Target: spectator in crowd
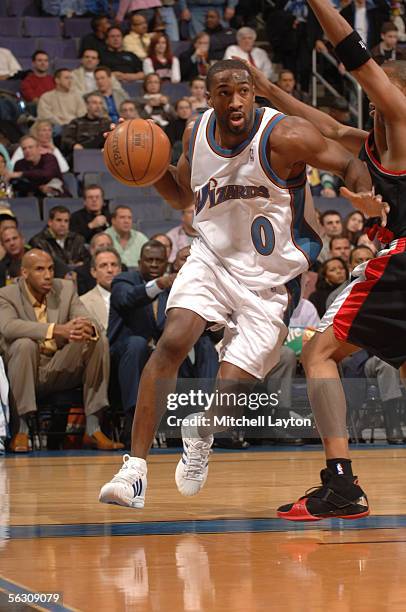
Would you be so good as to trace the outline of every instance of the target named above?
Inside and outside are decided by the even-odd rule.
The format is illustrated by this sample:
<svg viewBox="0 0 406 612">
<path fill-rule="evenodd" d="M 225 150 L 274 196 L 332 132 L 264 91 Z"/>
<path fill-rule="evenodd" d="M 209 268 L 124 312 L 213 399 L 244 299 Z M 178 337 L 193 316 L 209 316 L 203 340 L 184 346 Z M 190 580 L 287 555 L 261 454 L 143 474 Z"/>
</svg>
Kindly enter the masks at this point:
<svg viewBox="0 0 406 612">
<path fill-rule="evenodd" d="M 91 259 L 99 249 L 110 247 L 113 247 L 113 242 L 111 237 L 105 233 L 101 232 L 94 235 L 90 241 L 89 248 L 89 252 L 90 258 L 81 266 L 75 270 L 77 274 L 77 283 L 79 296 L 85 294 L 96 286 L 96 282 L 91 273 Z M 123 271 L 127 270 L 126 264 L 120 264 Z"/>
<path fill-rule="evenodd" d="M 366 233 L 362 234 L 361 234 L 357 241 L 357 245 L 355 246 L 364 246 L 368 247 L 373 253 L 375 257 L 376 255 L 378 250 L 374 242 L 369 239 L 368 235 Z"/>
<path fill-rule="evenodd" d="M 347 265 L 350 257 L 351 249 L 351 244 L 348 238 L 342 235 L 338 235 L 331 238 L 330 243 L 330 257 L 341 258 Z"/>
<path fill-rule="evenodd" d="M 108 209 L 108 205 L 104 203 L 104 193 L 102 187 L 96 184 L 90 184 L 84 188 L 84 197 L 83 208 L 73 212 L 70 218 L 70 227 L 71 231 L 80 234 L 84 239 L 86 243 L 90 243 L 94 235 L 106 230 L 110 223 L 110 214 Z"/>
<path fill-rule="evenodd" d="M 178 18 L 174 8 L 177 0 L 161 0 L 162 5 L 157 12 L 159 15 L 159 20 L 156 20 L 155 31 L 162 25 L 165 32 L 169 38 L 173 42 L 178 42 L 180 38 L 178 20 Z"/>
<path fill-rule="evenodd" d="M 81 300 L 90 314 L 97 322 L 102 330 L 107 333 L 110 305 L 111 287 L 113 279 L 121 272 L 121 262 L 120 257 L 117 252 L 113 247 L 98 248 L 92 256 L 90 266 L 91 274 L 96 283 L 95 287 L 80 297 Z"/>
<path fill-rule="evenodd" d="M 72 89 L 76 90 L 83 96 L 87 93 L 94 92 L 97 88 L 96 80 L 94 73 L 99 64 L 100 58 L 99 52 L 94 49 L 86 49 L 81 56 L 81 66 L 80 66 L 72 71 Z M 112 88 L 119 90 L 124 96 L 125 92 L 118 80 L 113 75 L 112 80 Z"/>
<path fill-rule="evenodd" d="M 3 231 L 7 228 L 18 228 L 18 222 L 16 217 L 12 210 L 8 206 L 5 202 L 3 205 L 0 201 L 0 236 Z M 2 245 L 0 239 L 0 261 L 5 257 L 6 253 L 5 249 Z"/>
<path fill-rule="evenodd" d="M 152 36 L 147 58 L 144 59 L 143 64 L 143 71 L 145 75 L 153 73 L 158 74 L 161 80 L 176 83 L 180 82 L 181 78 L 179 60 L 172 53 L 169 39 L 167 35 L 162 33 L 157 33 Z"/>
<path fill-rule="evenodd" d="M 116 18 L 115 17 L 116 22 L 121 23 L 125 17 L 127 13 L 134 14 L 140 14 L 144 16 L 149 23 L 154 19 L 155 15 L 155 10 L 162 6 L 160 0 L 120 0 Z"/>
<path fill-rule="evenodd" d="M 119 111 L 120 118 L 122 118 L 125 120 L 135 119 L 139 118 L 139 114 L 137 110 L 135 102 L 132 100 L 125 100 L 120 104 Z"/>
<path fill-rule="evenodd" d="M 144 95 L 140 98 L 137 101 L 140 111 L 140 116 L 145 119 L 151 119 L 161 127 L 164 128 L 168 125 L 169 121 L 175 118 L 175 113 L 173 108 L 169 102 L 169 98 L 161 93 L 161 79 L 157 74 L 151 73 L 144 78 L 143 88 L 144 90 Z"/>
<path fill-rule="evenodd" d="M 380 42 L 380 33 L 384 22 L 389 21 L 390 11 L 388 2 L 367 2 L 367 0 L 354 0 L 344 2 L 340 12 L 342 15 L 366 43 L 368 48 L 372 48 Z"/>
<path fill-rule="evenodd" d="M 202 77 L 196 77 L 191 80 L 190 87 L 190 91 L 191 95 L 189 99 L 192 105 L 192 110 L 200 112 L 207 109 L 208 105 L 206 93 L 206 80 Z"/>
<path fill-rule="evenodd" d="M 113 89 L 112 73 L 109 67 L 101 66 L 95 70 L 95 76 L 97 88 L 96 93 L 101 94 L 104 100 L 106 110 L 112 122 L 117 123 L 119 118 L 119 114 L 118 110 L 122 102 L 124 102 L 127 96 L 121 89 Z"/>
<path fill-rule="evenodd" d="M 179 7 L 182 11 L 181 14 L 181 18 L 186 21 L 190 21 L 190 25 L 189 27 L 191 36 L 195 36 L 204 30 L 206 22 L 207 11 L 211 9 L 222 11 L 224 22 L 228 22 L 235 16 L 235 8 L 238 3 L 238 0 L 211 0 L 209 3 L 204 0 L 180 0 Z"/>
<path fill-rule="evenodd" d="M 5 253 L 4 257 L 0 261 L 0 287 L 2 287 L 13 282 L 16 278 L 20 277 L 22 259 L 25 252 L 29 250 L 29 246 L 25 246 L 23 236 L 17 227 L 7 227 L 1 230 L 0 235 L 0 241 Z"/>
<path fill-rule="evenodd" d="M 199 76 L 206 77 L 210 64 L 209 58 L 210 38 L 206 32 L 201 32 L 194 37 L 191 48 L 181 53 L 180 57 L 179 57 L 182 81 L 190 81 L 195 77 Z"/>
<path fill-rule="evenodd" d="M 322 238 L 323 246 L 318 258 L 318 262 L 324 262 L 329 257 L 330 251 L 330 241 L 332 237 L 340 235 L 343 233 L 343 226 L 340 214 L 334 210 L 327 210 L 320 216 L 320 224 L 322 232 Z"/>
<path fill-rule="evenodd" d="M 182 152 L 182 139 L 185 128 L 192 115 L 192 106 L 190 100 L 187 98 L 180 98 L 175 105 L 176 118 L 170 120 L 165 129 L 172 146 L 172 164 L 176 164 Z"/>
<path fill-rule="evenodd" d="M 243 27 L 238 30 L 236 35 L 237 41 L 237 45 L 230 45 L 226 50 L 224 57 L 224 59 L 230 59 L 234 56 L 245 60 L 263 72 L 269 80 L 272 76 L 272 64 L 267 53 L 262 49 L 254 45 L 257 37 L 255 30 L 248 27 Z"/>
<path fill-rule="evenodd" d="M 52 123 L 47 120 L 37 120 L 30 129 L 30 134 L 38 141 L 39 149 L 41 154 L 50 154 L 54 155 L 58 163 L 59 169 L 62 174 L 69 171 L 69 165 L 65 158 L 62 154 L 58 147 L 55 147 L 52 136 Z M 20 145 L 15 151 L 11 159 L 11 163 L 13 168 L 17 161 L 24 158 L 22 147 Z"/>
<path fill-rule="evenodd" d="M 169 258 L 169 262 L 174 262 L 177 252 L 184 247 L 190 245 L 198 234 L 196 230 L 193 227 L 194 209 L 194 205 L 182 210 L 182 223 L 169 231 L 167 233 L 172 242 L 172 250 Z"/>
<path fill-rule="evenodd" d="M 99 15 L 92 18 L 91 23 L 92 32 L 84 36 L 81 41 L 79 55 L 81 58 L 86 49 L 93 49 L 98 51 L 100 58 L 102 53 L 106 50 L 106 35 L 111 26 L 109 19 L 106 15 Z"/>
<path fill-rule="evenodd" d="M 299 91 L 299 90 L 296 86 L 296 80 L 294 74 L 291 70 L 286 69 L 282 69 L 278 75 L 278 79 L 276 83 L 278 87 L 290 95 L 297 99 L 306 103 L 310 103 L 309 96 L 303 92 Z"/>
<path fill-rule="evenodd" d="M 84 149 L 102 149 L 104 145 L 104 140 L 103 133 L 108 132 L 110 128 L 110 120 L 105 110 L 104 100 L 101 94 L 93 92 L 84 96 L 87 111 L 85 115 L 73 120 L 63 128 L 61 139 L 63 149 L 72 156 L 73 150 Z"/>
<path fill-rule="evenodd" d="M 79 92 L 72 90 L 72 75 L 70 70 L 62 68 L 54 72 L 55 89 L 45 93 L 39 98 L 37 115 L 39 119 L 47 119 L 57 126 L 63 126 L 67 124 L 75 118 L 82 116 L 86 111 L 86 106 Z"/>
<path fill-rule="evenodd" d="M 131 208 L 123 205 L 118 205 L 114 210 L 111 217 L 111 226 L 105 231 L 113 238 L 113 245 L 116 249 L 121 257 L 121 261 L 129 267 L 137 267 L 139 262 L 142 245 L 149 240 L 142 232 L 133 229 L 133 217 Z"/>
<path fill-rule="evenodd" d="M 381 42 L 372 49 L 371 52 L 374 60 L 381 66 L 386 60 L 405 60 L 406 56 L 404 50 L 398 46 L 398 29 L 394 23 L 390 22 L 387 22 L 383 24 L 381 31 Z"/>
<path fill-rule="evenodd" d="M 144 75 L 142 68 L 142 62 L 137 56 L 130 52 L 123 49 L 123 36 L 119 27 L 111 27 L 108 31 L 106 40 L 107 50 L 102 53 L 102 63 L 111 69 L 113 75 L 121 82 L 130 82 L 143 79 Z"/>
<path fill-rule="evenodd" d="M 13 189 L 8 176 L 8 165 L 6 157 L 4 153 L 0 153 L 0 200 L 12 198 L 14 194 Z"/>
<path fill-rule="evenodd" d="M 110 316 L 108 330 L 108 337 L 110 342 L 112 366 L 118 375 L 125 418 L 123 437 L 125 444 L 129 443 L 132 419 L 142 371 L 154 345 L 162 334 L 165 321 L 165 309 L 170 289 L 176 274 L 165 274 L 167 263 L 165 247 L 157 241 L 146 241 L 141 251 L 138 272 L 124 273 L 114 278 L 112 286 Z M 189 356 L 182 365 L 179 372 L 180 377 L 194 375 L 200 378 L 215 378 L 218 366 L 217 354 L 208 336 L 203 336 L 194 347 L 194 364 Z"/>
<path fill-rule="evenodd" d="M 49 56 L 45 51 L 37 50 L 32 56 L 32 71 L 21 81 L 21 93 L 24 99 L 28 102 L 32 102 L 37 104 L 41 95 L 55 88 L 54 78 L 49 73 Z"/>
<path fill-rule="evenodd" d="M 53 262 L 48 253 L 34 249 L 24 255 L 22 263 L 22 278 L 16 283 L 0 290 L 0 328 L 2 351 L 6 359 L 11 392 L 19 419 L 19 432 L 11 441 L 10 449 L 14 452 L 28 452 L 29 425 L 37 410 L 36 401 L 37 394 L 70 389 L 76 385 L 83 384 L 83 395 L 86 418 L 87 441 L 101 450 L 112 450 L 122 448 L 121 444 L 113 442 L 101 432 L 99 420 L 108 404 L 107 392 L 109 359 L 106 339 L 101 335 L 96 322 L 92 320 L 76 294 L 72 282 L 54 279 Z"/>
<path fill-rule="evenodd" d="M 350 241 L 352 245 L 356 246 L 358 238 L 359 238 L 363 232 L 365 223 L 365 217 L 360 211 L 356 210 L 348 214 L 344 222 L 344 235 L 346 235 Z"/>
<path fill-rule="evenodd" d="M 49 153 L 41 154 L 38 141 L 33 137 L 28 135 L 23 137 L 20 142 L 24 157 L 16 162 L 13 171 L 8 173 L 8 178 L 13 179 L 13 185 L 16 193 L 21 196 L 32 195 L 40 197 L 52 197 L 62 196 L 69 197 L 70 194 L 64 183 L 62 174 L 55 156 Z"/>
<path fill-rule="evenodd" d="M 205 21 L 205 27 L 204 31 L 209 35 L 210 41 L 209 58 L 214 61 L 221 60 L 224 56 L 227 47 L 236 43 L 236 32 L 230 27 L 224 27 L 221 21 L 221 16 L 219 10 L 212 8 L 207 11 Z"/>
<path fill-rule="evenodd" d="M 21 66 L 10 50 L 6 48 L 0 48 L 0 80 L 6 80 L 14 76 L 22 70 Z"/>
<path fill-rule="evenodd" d="M 146 19 L 142 14 L 135 12 L 130 16 L 130 32 L 124 37 L 123 44 L 123 48 L 137 56 L 140 60 L 144 60 L 148 56 L 148 52 L 152 34 L 148 32 L 148 23 Z"/>
<path fill-rule="evenodd" d="M 169 262 L 169 258 L 172 251 L 172 242 L 168 235 L 166 234 L 159 234 L 159 233 L 152 236 L 151 235 L 150 241 L 154 240 L 159 242 L 165 246 L 166 253 L 166 257 L 168 261 L 168 269 L 167 271 L 172 268 L 172 266 Z"/>
<path fill-rule="evenodd" d="M 349 276 L 349 272 L 346 263 L 340 258 L 330 258 L 323 263 L 318 273 L 318 279 L 316 285 L 316 290 L 309 296 L 309 300 L 316 308 L 321 319 L 326 311 L 326 301 L 330 293 L 340 286 Z"/>
<path fill-rule="evenodd" d="M 81 265 L 89 259 L 89 253 L 85 246 L 85 242 L 83 236 L 69 230 L 70 211 L 64 206 L 55 206 L 50 209 L 47 225 L 42 231 L 31 238 L 29 242 L 30 246 L 47 252 L 50 254 L 54 261 L 58 260 L 73 268 Z"/>
</svg>

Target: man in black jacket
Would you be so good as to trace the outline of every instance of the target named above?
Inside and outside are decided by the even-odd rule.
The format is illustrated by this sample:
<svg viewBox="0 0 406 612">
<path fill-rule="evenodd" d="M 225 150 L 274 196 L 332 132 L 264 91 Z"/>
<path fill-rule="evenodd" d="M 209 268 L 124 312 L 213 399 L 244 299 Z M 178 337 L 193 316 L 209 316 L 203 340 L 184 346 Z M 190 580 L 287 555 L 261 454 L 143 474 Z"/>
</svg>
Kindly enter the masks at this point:
<svg viewBox="0 0 406 612">
<path fill-rule="evenodd" d="M 91 184 L 84 188 L 84 207 L 71 215 L 70 222 L 70 231 L 78 233 L 84 237 L 86 243 L 89 244 L 95 234 L 105 231 L 110 224 L 111 217 L 108 209 L 108 205 L 104 203 L 104 193 L 102 188 L 96 184 Z"/>
<path fill-rule="evenodd" d="M 209 60 L 219 60 L 223 59 L 227 47 L 236 43 L 236 33 L 234 29 L 229 27 L 225 28 L 221 22 L 221 15 L 217 9 L 212 8 L 207 11 L 205 23 L 206 23 L 205 31 L 210 37 Z"/>
<path fill-rule="evenodd" d="M 80 235 L 74 232 L 69 231 L 69 226 L 70 212 L 65 206 L 54 206 L 49 212 L 48 226 L 32 238 L 29 243 L 33 248 L 37 248 L 49 253 L 55 261 L 62 261 L 73 269 L 84 264 L 89 258 L 89 254 L 85 246 L 84 238 Z"/>
</svg>

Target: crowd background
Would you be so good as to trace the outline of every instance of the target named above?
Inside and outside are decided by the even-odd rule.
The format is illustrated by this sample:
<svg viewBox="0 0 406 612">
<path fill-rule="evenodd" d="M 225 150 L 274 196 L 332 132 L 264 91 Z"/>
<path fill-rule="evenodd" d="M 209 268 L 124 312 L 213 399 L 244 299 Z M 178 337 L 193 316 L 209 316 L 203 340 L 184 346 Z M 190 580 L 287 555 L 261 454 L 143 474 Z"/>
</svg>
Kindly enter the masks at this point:
<svg viewBox="0 0 406 612">
<path fill-rule="evenodd" d="M 194 236 L 192 208 L 178 214 L 171 210 L 152 189 L 132 189 L 121 186 L 108 175 L 102 161 L 103 133 L 120 118 L 150 118 L 165 130 L 173 147 L 172 163 L 180 157 L 183 132 L 188 121 L 206 108 L 205 77 L 212 62 L 238 55 L 259 68 L 284 91 L 306 102 L 310 102 L 312 53 L 317 52 L 318 70 L 340 95 L 318 88 L 319 107 L 340 121 L 355 126 L 357 118 L 350 112 L 352 97 L 342 64 L 334 68 L 324 55 L 333 52 L 304 0 L 273 1 L 219 0 L 60 0 L 5 0 L 0 6 L 0 287 L 16 285 L 26 292 L 21 276 L 22 258 L 33 248 L 51 255 L 56 279 L 68 279 L 87 310 L 99 343 L 102 338 L 110 363 L 99 364 L 106 376 L 102 406 L 93 411 L 94 398 L 84 400 L 87 442 L 98 448 L 117 448 L 111 430 L 103 429 L 103 410 L 117 401 L 123 416 L 118 432 L 127 447 L 140 374 L 163 329 L 165 304 L 172 282 L 188 255 Z M 308 168 L 308 178 L 319 212 L 319 229 L 324 244 L 317 264 L 302 280 L 302 300 L 290 326 L 299 329 L 314 328 L 336 291 L 347 282 L 353 269 L 376 254 L 378 246 L 362 214 L 338 198 L 340 180 L 322 169 Z M 376 62 L 405 58 L 404 2 L 381 0 L 333 0 L 337 7 L 368 43 Z M 37 426 L 35 398 L 28 407 L 16 391 L 10 341 L 2 351 L 9 377 L 11 402 L 17 414 L 11 450 L 26 449 L 30 432 Z M 204 334 L 180 372 L 183 377 L 214 377 L 218 366 L 217 348 L 220 337 Z M 367 355 L 346 367 L 350 375 L 373 377 L 383 370 L 381 402 L 399 402 L 402 396 L 398 375 Z M 295 351 L 286 343 L 278 371 L 271 374 L 266 384 L 271 388 L 277 379 L 282 408 L 292 408 L 291 383 L 300 368 Z M 390 412 L 399 418 L 385 423 L 388 441 L 403 442 L 401 404 Z M 62 347 L 56 346 L 48 354 L 52 364 Z M 50 350 L 45 337 L 38 350 L 43 354 Z M 5 306 L 4 295 L 0 289 L 0 315 Z M 38 391 L 38 380 L 33 380 L 32 394 Z M 367 112 L 363 127 L 370 127 Z M 112 398 L 111 388 L 121 391 Z M 67 387 L 66 380 L 55 387 Z"/>
</svg>

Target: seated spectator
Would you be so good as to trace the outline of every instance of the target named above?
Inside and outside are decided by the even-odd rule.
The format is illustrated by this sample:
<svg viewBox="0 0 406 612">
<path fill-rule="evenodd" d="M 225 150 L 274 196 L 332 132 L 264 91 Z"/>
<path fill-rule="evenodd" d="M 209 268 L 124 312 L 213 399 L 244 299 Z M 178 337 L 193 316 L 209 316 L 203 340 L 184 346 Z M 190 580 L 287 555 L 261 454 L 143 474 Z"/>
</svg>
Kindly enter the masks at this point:
<svg viewBox="0 0 406 612">
<path fill-rule="evenodd" d="M 137 110 L 135 102 L 131 100 L 124 100 L 120 105 L 119 110 L 119 114 L 121 119 L 128 120 L 135 119 L 139 118 L 139 114 Z"/>
<path fill-rule="evenodd" d="M 365 221 L 365 216 L 359 211 L 357 210 L 352 212 L 348 215 L 344 221 L 344 235 L 346 235 L 350 241 L 352 245 L 356 245 L 358 239 L 362 234 L 364 229 Z"/>
<path fill-rule="evenodd" d="M 24 255 L 31 247 L 25 246 L 23 236 L 19 230 L 15 227 L 7 227 L 1 230 L 0 237 L 0 241 L 5 253 L 4 257 L 0 260 L 0 287 L 13 283 L 16 278 L 20 277 L 21 273 L 21 263 Z"/>
<path fill-rule="evenodd" d="M 32 71 L 21 81 L 21 93 L 24 99 L 28 102 L 32 102 L 37 104 L 41 95 L 55 88 L 54 78 L 49 73 L 49 56 L 45 51 L 37 50 L 32 56 Z"/>
<path fill-rule="evenodd" d="M 169 39 L 167 35 L 162 33 L 155 33 L 151 39 L 150 46 L 148 52 L 148 57 L 143 60 L 143 69 L 144 75 L 154 73 L 159 75 L 161 81 L 168 81 L 174 83 L 180 82 L 181 78 L 179 60 L 172 53 Z"/>
<path fill-rule="evenodd" d="M 196 230 L 193 227 L 194 209 L 194 205 L 182 210 L 182 223 L 169 231 L 167 233 L 172 242 L 172 250 L 169 258 L 169 262 L 174 262 L 177 252 L 184 247 L 190 245 L 198 234 Z"/>
<path fill-rule="evenodd" d="M 317 260 L 322 263 L 329 258 L 330 250 L 330 241 L 332 237 L 343 234 L 343 225 L 341 216 L 336 210 L 326 210 L 320 217 L 320 225 L 322 232 L 322 238 L 323 246 Z"/>
<path fill-rule="evenodd" d="M 70 194 L 64 183 L 62 174 L 55 156 L 49 153 L 41 154 L 38 141 L 33 136 L 24 136 L 20 141 L 20 145 L 22 149 L 24 158 L 16 162 L 13 171 L 8 173 L 8 178 L 13 179 L 13 186 L 17 195 L 22 196 L 33 195 L 39 197 L 69 197 Z"/>
<path fill-rule="evenodd" d="M 151 235 L 150 241 L 154 240 L 159 242 L 165 246 L 166 253 L 166 257 L 168 261 L 168 266 L 167 271 L 172 271 L 172 266 L 169 262 L 169 258 L 172 251 L 172 241 L 169 236 L 166 235 L 168 234 L 156 234 L 152 236 Z"/>
<path fill-rule="evenodd" d="M 206 77 L 210 64 L 209 56 L 210 38 L 206 32 L 201 32 L 195 36 L 195 37 L 190 48 L 182 53 L 179 57 L 182 81 L 190 81 L 195 77 L 199 76 Z"/>
<path fill-rule="evenodd" d="M 130 32 L 124 37 L 123 44 L 123 48 L 137 56 L 140 60 L 144 60 L 148 56 L 148 52 L 152 34 L 148 32 L 148 23 L 146 19 L 142 14 L 135 12 L 130 16 Z"/>
<path fill-rule="evenodd" d="M 45 251 L 50 254 L 54 261 L 61 261 L 73 269 L 84 264 L 89 258 L 89 253 L 85 246 L 85 242 L 83 236 L 69 230 L 70 211 L 63 206 L 55 206 L 50 209 L 47 225 L 43 230 L 31 238 L 29 242 L 31 247 Z"/>
<path fill-rule="evenodd" d="M 111 122 L 105 110 L 104 100 L 101 94 L 93 92 L 84 96 L 87 111 L 85 115 L 71 121 L 68 125 L 64 126 L 61 137 L 61 143 L 64 150 L 73 160 L 73 150 L 90 149 L 102 149 L 104 145 L 104 133 L 109 131 Z"/>
<path fill-rule="evenodd" d="M 100 58 L 99 52 L 94 49 L 86 49 L 81 56 L 81 66 L 80 66 L 72 71 L 72 89 L 78 91 L 83 96 L 87 93 L 94 92 L 97 88 L 97 86 L 94 73 L 99 64 Z M 113 89 L 119 89 L 124 96 L 125 92 L 118 80 L 114 77 L 112 77 L 112 85 Z"/>
<path fill-rule="evenodd" d="M 94 320 L 96 320 L 102 330 L 107 333 L 110 305 L 111 286 L 114 278 L 121 273 L 121 260 L 116 250 L 112 247 L 106 247 L 97 249 L 94 255 L 92 255 L 90 266 L 91 274 L 96 283 L 95 287 L 80 297 L 81 300 Z"/>
<path fill-rule="evenodd" d="M 69 165 L 65 158 L 62 154 L 58 147 L 55 147 L 52 136 L 52 123 L 47 120 L 37 120 L 30 129 L 30 133 L 38 142 L 41 155 L 42 154 L 50 154 L 54 155 L 58 163 L 59 169 L 62 174 L 69 171 Z M 11 159 L 11 162 L 13 169 L 16 162 L 24 157 L 22 148 L 20 145 L 15 151 Z"/>
<path fill-rule="evenodd" d="M 261 71 L 269 79 L 271 79 L 273 70 L 272 68 L 272 64 L 267 53 L 262 49 L 254 45 L 257 37 L 255 30 L 247 27 L 243 27 L 238 30 L 236 35 L 237 41 L 237 45 L 232 45 L 227 48 L 223 59 L 230 59 L 235 56 L 247 61 Z"/>
<path fill-rule="evenodd" d="M 175 118 L 175 113 L 173 108 L 169 102 L 169 98 L 161 93 L 161 81 L 159 76 L 155 73 L 151 73 L 144 78 L 143 89 L 144 87 L 144 95 L 136 101 L 140 110 L 140 116 L 145 119 L 151 119 L 161 127 L 164 128 L 168 125 L 169 121 Z"/>
<path fill-rule="evenodd" d="M 10 50 L 6 48 L 0 48 L 0 80 L 6 80 L 14 76 L 22 70 L 21 66 Z"/>
<path fill-rule="evenodd" d="M 374 60 L 380 65 L 389 60 L 406 60 L 406 55 L 405 50 L 398 46 L 398 29 L 394 23 L 390 22 L 387 22 L 382 25 L 381 32 L 381 41 L 379 44 L 372 48 L 371 53 Z"/>
<path fill-rule="evenodd" d="M 192 110 L 199 112 L 206 110 L 208 107 L 207 97 L 206 93 L 207 91 L 205 78 L 201 77 L 195 77 L 190 84 L 190 91 L 191 95 L 189 99 L 192 105 Z"/>
<path fill-rule="evenodd" d="M 110 248 L 114 247 L 112 237 L 103 232 L 94 234 L 89 245 L 89 252 L 90 258 L 81 267 L 76 269 L 78 290 L 79 295 L 82 295 L 88 292 L 96 286 L 96 282 L 91 273 L 91 259 L 99 249 Z M 127 271 L 128 269 L 126 265 L 121 263 L 121 271 Z"/>
<path fill-rule="evenodd" d="M 103 64 L 111 69 L 113 75 L 121 82 L 129 82 L 143 79 L 144 75 L 142 68 L 142 62 L 137 56 L 130 52 L 123 49 L 123 36 L 119 27 L 111 27 L 108 31 L 106 40 L 107 50 L 102 52 L 101 60 Z"/>
<path fill-rule="evenodd" d="M 131 208 L 123 205 L 119 205 L 114 210 L 111 216 L 111 226 L 105 232 L 112 237 L 114 247 L 120 255 L 122 263 L 126 264 L 129 268 L 138 266 L 142 245 L 149 240 L 143 233 L 137 230 L 133 229 L 133 217 Z"/>
<path fill-rule="evenodd" d="M 104 201 L 104 193 L 102 187 L 96 184 L 90 184 L 84 188 L 84 195 L 83 208 L 72 213 L 70 220 L 70 230 L 84 237 L 86 243 L 89 243 L 95 234 L 102 232 L 110 225 L 110 215 L 108 205 Z"/>
<path fill-rule="evenodd" d="M 347 265 L 350 257 L 351 249 L 351 244 L 348 238 L 342 235 L 337 236 L 333 236 L 330 241 L 330 258 L 341 258 Z"/>
<path fill-rule="evenodd" d="M 318 273 L 318 279 L 316 285 L 316 291 L 309 296 L 309 300 L 316 308 L 320 318 L 326 313 L 326 301 L 330 293 L 340 286 L 349 276 L 349 272 L 346 263 L 340 258 L 332 258 L 326 260 L 322 265 Z"/>
<path fill-rule="evenodd" d="M 103 98 L 106 110 L 112 122 L 117 123 L 119 118 L 119 114 L 118 110 L 122 102 L 126 101 L 127 94 L 121 89 L 114 89 L 112 75 L 110 68 L 102 66 L 95 70 L 95 77 L 97 88 L 96 93 L 100 94 Z"/>
<path fill-rule="evenodd" d="M 140 255 L 139 272 L 122 273 L 113 280 L 112 287 L 108 336 L 110 345 L 112 368 L 117 372 L 125 418 L 123 436 L 123 440 L 126 445 L 129 443 L 132 421 L 141 373 L 150 355 L 152 348 L 161 336 L 165 321 L 165 309 L 170 289 L 176 274 L 165 275 L 167 262 L 164 246 L 156 241 L 149 241 L 144 244 Z M 188 357 L 183 363 L 179 372 L 179 377 L 194 376 L 200 378 L 215 378 L 218 366 L 218 357 L 213 345 L 207 336 L 202 336 L 194 348 L 194 362 Z"/>
<path fill-rule="evenodd" d="M 18 222 L 16 217 L 12 210 L 8 207 L 7 203 L 0 203 L 0 236 L 4 229 L 10 228 L 18 228 Z M 2 245 L 0 239 L 0 261 L 5 257 L 6 253 L 5 249 Z"/>
<path fill-rule="evenodd" d="M 182 9 L 181 18 L 186 21 L 190 21 L 189 30 L 192 36 L 194 36 L 203 30 L 205 27 L 207 11 L 214 8 L 221 10 L 225 22 L 231 21 L 235 14 L 235 8 L 238 3 L 238 0 L 219 0 L 215 2 L 208 2 L 205 0 L 181 0 L 178 7 Z"/>
<path fill-rule="evenodd" d="M 144 16 L 148 21 L 152 21 L 155 15 L 155 10 L 161 7 L 161 3 L 160 0 L 119 0 L 119 5 L 115 21 L 121 23 L 124 19 L 127 14 L 140 14 Z"/>
<path fill-rule="evenodd" d="M 106 35 L 111 26 L 109 19 L 106 15 L 99 15 L 91 19 L 91 24 L 92 32 L 83 37 L 80 44 L 79 57 L 82 57 L 85 50 L 88 49 L 92 49 L 98 51 L 100 58 L 102 53 L 106 50 Z"/>
<path fill-rule="evenodd" d="M 72 75 L 70 70 L 62 68 L 54 72 L 55 89 L 44 94 L 39 98 L 37 113 L 39 119 L 47 119 L 57 126 L 64 126 L 74 119 L 83 115 L 86 111 L 86 106 L 81 95 L 76 91 L 72 90 Z"/>
<path fill-rule="evenodd" d="M 223 59 L 227 47 L 236 43 L 236 33 L 234 29 L 230 27 L 225 27 L 222 25 L 220 12 L 216 8 L 211 8 L 206 12 L 205 27 L 204 31 L 210 36 L 210 42 L 209 59 L 215 61 Z"/>
<path fill-rule="evenodd" d="M 276 84 L 279 88 L 295 98 L 306 103 L 310 103 L 309 96 L 303 92 L 300 91 L 296 86 L 296 81 L 293 71 L 286 69 L 284 69 L 279 72 L 278 77 Z"/>
<path fill-rule="evenodd" d="M 175 106 L 176 118 L 170 120 L 168 125 L 166 126 L 165 131 L 172 145 L 172 158 L 171 163 L 176 164 L 182 152 L 182 139 L 185 128 L 192 115 L 192 106 L 190 100 L 187 98 L 182 98 L 176 102 Z"/>
<path fill-rule="evenodd" d="M 22 263 L 22 278 L 15 284 L 0 289 L 0 330 L 3 353 L 6 359 L 11 392 L 19 420 L 19 433 L 11 440 L 10 449 L 14 452 L 27 452 L 29 427 L 37 411 L 36 402 L 37 393 L 45 394 L 59 390 L 68 390 L 82 384 L 86 424 L 87 441 L 101 450 L 115 450 L 123 447 L 109 439 L 101 432 L 99 420 L 108 404 L 107 389 L 109 365 L 107 342 L 104 336 L 100 334 L 98 325 L 91 318 L 75 292 L 73 282 L 54 279 L 53 261 L 47 253 L 34 249 L 24 255 Z"/>
<path fill-rule="evenodd" d="M 348 264 L 350 275 L 342 284 L 328 295 L 326 302 L 326 308 L 328 309 L 336 298 L 351 281 L 351 275 L 354 270 L 357 266 L 366 262 L 373 259 L 374 255 L 370 248 L 363 246 L 359 246 L 361 247 L 356 247 L 350 252 L 350 256 Z"/>
<path fill-rule="evenodd" d="M 8 177 L 8 167 L 6 158 L 4 154 L 0 152 L 0 199 L 7 199 L 13 197 L 13 190 L 12 186 Z"/>
</svg>

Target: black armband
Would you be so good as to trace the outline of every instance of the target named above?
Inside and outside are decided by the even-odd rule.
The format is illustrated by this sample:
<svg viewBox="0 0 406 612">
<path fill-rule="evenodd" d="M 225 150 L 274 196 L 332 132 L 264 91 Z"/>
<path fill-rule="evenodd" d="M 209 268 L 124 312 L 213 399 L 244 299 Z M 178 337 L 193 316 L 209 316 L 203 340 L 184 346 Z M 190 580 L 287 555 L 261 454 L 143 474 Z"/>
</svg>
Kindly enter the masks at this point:
<svg viewBox="0 0 406 612">
<path fill-rule="evenodd" d="M 372 57 L 366 45 L 357 32 L 353 31 L 336 46 L 335 50 L 339 58 L 344 65 L 346 70 L 350 72 L 357 69 L 367 62 Z"/>
</svg>

